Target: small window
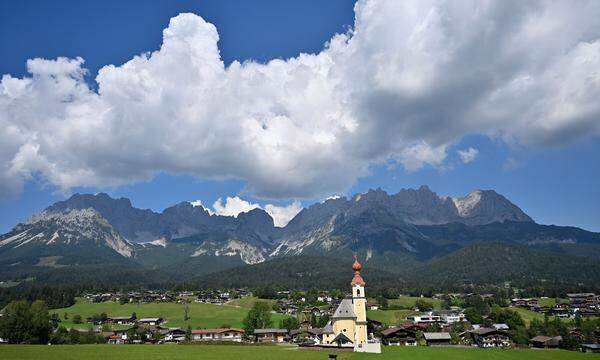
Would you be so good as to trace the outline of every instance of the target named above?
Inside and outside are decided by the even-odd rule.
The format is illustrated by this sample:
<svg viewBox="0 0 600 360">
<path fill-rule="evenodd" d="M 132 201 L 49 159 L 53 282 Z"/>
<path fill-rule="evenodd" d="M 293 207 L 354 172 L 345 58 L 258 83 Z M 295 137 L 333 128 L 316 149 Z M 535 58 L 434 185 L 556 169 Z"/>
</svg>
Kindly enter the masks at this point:
<svg viewBox="0 0 600 360">
<path fill-rule="evenodd" d="M 357 295 L 361 296 L 360 295 L 360 289 L 357 289 Z"/>
</svg>

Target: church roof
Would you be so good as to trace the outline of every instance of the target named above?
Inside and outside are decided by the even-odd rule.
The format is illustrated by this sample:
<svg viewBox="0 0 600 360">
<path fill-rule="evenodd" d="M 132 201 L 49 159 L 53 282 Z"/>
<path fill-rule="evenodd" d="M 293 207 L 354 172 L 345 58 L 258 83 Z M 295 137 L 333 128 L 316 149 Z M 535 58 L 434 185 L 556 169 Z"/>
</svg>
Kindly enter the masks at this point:
<svg viewBox="0 0 600 360">
<path fill-rule="evenodd" d="M 343 299 L 338 307 L 334 313 L 332 317 L 333 319 L 338 318 L 356 318 L 356 316 L 353 309 L 353 304 L 351 299 Z"/>
<path fill-rule="evenodd" d="M 343 344 L 346 343 L 354 343 L 345 335 L 346 334 L 340 333 L 331 341 L 334 342 Z"/>
<path fill-rule="evenodd" d="M 334 333 L 333 328 L 331 322 L 328 322 L 324 328 L 323 327 L 322 333 L 325 334 L 330 334 Z"/>
</svg>

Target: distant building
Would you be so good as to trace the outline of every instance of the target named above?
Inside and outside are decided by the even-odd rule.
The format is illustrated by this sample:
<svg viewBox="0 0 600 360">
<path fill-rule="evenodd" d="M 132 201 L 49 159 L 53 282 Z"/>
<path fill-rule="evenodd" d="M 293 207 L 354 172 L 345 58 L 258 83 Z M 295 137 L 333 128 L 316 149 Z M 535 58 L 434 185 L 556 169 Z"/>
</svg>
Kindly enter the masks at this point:
<svg viewBox="0 0 600 360">
<path fill-rule="evenodd" d="M 495 328 L 484 328 L 480 327 L 480 328 L 470 331 L 473 339 L 473 343 L 477 346 L 485 348 L 496 347 L 502 347 L 500 348 L 510 347 L 512 343 L 508 334 L 505 330 L 499 330 Z"/>
<path fill-rule="evenodd" d="M 271 328 L 266 328 L 264 329 L 255 329 L 254 334 L 257 342 L 269 342 L 280 343 L 284 342 L 286 337 L 288 333 L 287 329 Z"/>
<path fill-rule="evenodd" d="M 151 325 L 151 326 L 160 325 L 163 321 L 163 319 L 159 317 L 155 318 L 144 318 L 138 319 L 138 323 L 140 324 Z"/>
<path fill-rule="evenodd" d="M 551 337 L 547 336 L 537 336 L 529 340 L 530 343 L 532 347 L 539 348 L 558 348 L 560 344 L 561 341 L 562 343 L 562 337 L 560 336 Z"/>
<path fill-rule="evenodd" d="M 424 332 L 423 336 L 428 346 L 430 346 L 451 345 L 451 337 L 450 333 L 444 332 Z"/>
<path fill-rule="evenodd" d="M 393 346 L 417 346 L 417 330 L 411 327 L 392 327 L 381 331 L 381 340 L 384 345 Z"/>
<path fill-rule="evenodd" d="M 224 341 L 241 342 L 244 331 L 243 329 L 231 328 L 218 328 L 216 329 L 206 329 L 192 330 L 192 341 Z"/>
</svg>

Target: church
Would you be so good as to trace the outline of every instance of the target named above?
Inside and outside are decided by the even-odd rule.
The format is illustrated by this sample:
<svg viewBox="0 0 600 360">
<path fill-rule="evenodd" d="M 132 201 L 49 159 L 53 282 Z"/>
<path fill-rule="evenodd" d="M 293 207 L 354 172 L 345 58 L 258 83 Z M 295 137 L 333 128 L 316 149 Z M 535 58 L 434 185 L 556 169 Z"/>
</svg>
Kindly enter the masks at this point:
<svg viewBox="0 0 600 360">
<path fill-rule="evenodd" d="M 367 327 L 365 282 L 360 273 L 362 267 L 355 256 L 355 261 L 352 267 L 354 271 L 354 275 L 351 282 L 352 290 L 352 297 L 343 299 L 334 313 L 329 323 L 324 327 L 322 332 L 323 340 L 322 345 L 326 346 L 349 347 L 353 347 L 356 352 L 381 352 L 380 343 L 377 341 L 368 339 Z"/>
</svg>

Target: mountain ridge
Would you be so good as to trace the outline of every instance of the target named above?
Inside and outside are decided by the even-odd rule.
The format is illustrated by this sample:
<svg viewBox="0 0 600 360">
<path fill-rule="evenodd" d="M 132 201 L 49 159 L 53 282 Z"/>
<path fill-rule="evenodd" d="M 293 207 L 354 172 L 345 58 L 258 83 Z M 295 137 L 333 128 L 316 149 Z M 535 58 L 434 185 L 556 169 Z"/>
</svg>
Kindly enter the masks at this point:
<svg viewBox="0 0 600 360">
<path fill-rule="evenodd" d="M 476 190 L 463 197 L 439 196 L 425 185 L 417 189 L 403 189 L 391 195 L 381 189 L 374 189 L 348 197 L 331 198 L 304 208 L 283 228 L 276 227 L 272 217 L 261 208 L 241 213 L 235 217 L 212 214 L 201 206 L 182 201 L 159 212 L 134 207 L 128 198 L 113 199 L 107 194 L 76 194 L 68 199 L 51 205 L 39 214 L 32 215 L 25 223 L 16 225 L 10 232 L 0 237 L 0 273 L 11 272 L 10 264 L 19 262 L 31 266 L 53 260 L 52 266 L 68 266 L 82 263 L 69 249 L 47 246 L 53 229 L 60 225 L 64 234 L 72 226 L 71 238 L 89 239 L 83 228 L 78 228 L 78 216 L 69 219 L 68 214 L 88 214 L 100 242 L 82 242 L 99 246 L 107 253 L 106 261 L 113 262 L 120 257 L 129 264 L 155 270 L 166 269 L 173 271 L 184 268 L 186 273 L 203 273 L 290 256 L 325 256 L 343 258 L 358 254 L 367 264 L 394 273 L 450 254 L 477 242 L 501 241 L 533 249 L 568 254 L 600 257 L 600 234 L 572 227 L 549 226 L 537 224 L 515 204 L 493 190 Z M 20 242 L 27 240 L 38 247 L 22 247 L 8 246 L 11 238 L 30 228 L 40 228 L 30 236 L 42 236 L 45 243 L 25 236 Z M 79 248 L 81 259 L 90 259 L 95 249 L 84 246 Z M 48 222 L 50 215 L 72 220 L 59 223 Z"/>
</svg>

